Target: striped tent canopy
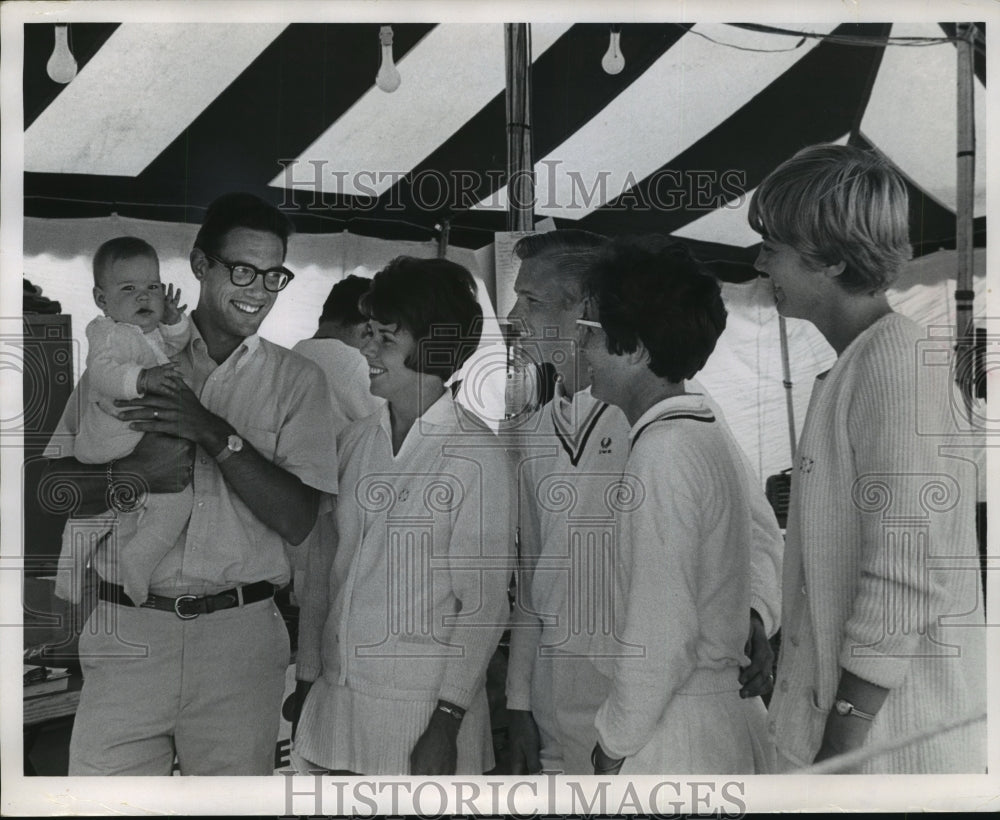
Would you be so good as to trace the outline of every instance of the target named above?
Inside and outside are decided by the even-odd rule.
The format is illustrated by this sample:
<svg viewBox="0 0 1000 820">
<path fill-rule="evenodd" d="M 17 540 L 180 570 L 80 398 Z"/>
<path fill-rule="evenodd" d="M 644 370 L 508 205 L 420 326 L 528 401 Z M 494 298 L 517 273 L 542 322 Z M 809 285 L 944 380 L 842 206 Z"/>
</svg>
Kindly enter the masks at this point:
<svg viewBox="0 0 1000 820">
<path fill-rule="evenodd" d="M 395 24 L 393 52 L 402 83 L 390 94 L 374 84 L 380 63 L 379 23 L 101 23 L 72 23 L 69 42 L 81 69 L 68 85 L 55 84 L 45 73 L 55 34 L 51 22 L 24 25 L 24 209 L 29 218 L 120 216 L 197 224 L 210 200 L 229 189 L 250 190 L 284 208 L 302 233 L 342 232 L 394 239 L 433 239 L 447 221 L 450 244 L 476 250 L 506 228 L 506 140 L 503 25 L 496 23 Z M 912 236 L 917 254 L 954 246 L 956 193 L 956 27 L 952 24 L 798 24 L 644 23 L 619 26 L 624 69 L 613 75 L 601 68 L 610 33 L 609 23 L 532 23 L 532 141 L 537 182 L 535 218 L 606 234 L 658 231 L 687 239 L 731 282 L 749 278 L 758 238 L 746 225 L 747 196 L 778 163 L 808 143 L 839 141 L 874 147 L 890 159 L 911 183 Z M 985 39 L 975 51 L 977 144 L 985 146 Z M 977 173 L 974 228 L 977 244 L 985 244 L 985 174 Z"/>
<path fill-rule="evenodd" d="M 80 72 L 65 86 L 45 74 L 54 39 L 53 22 L 24 24 L 24 272 L 48 295 L 73 309 L 76 341 L 84 351 L 83 326 L 98 311 L 89 297 L 89 256 L 100 241 L 126 231 L 145 237 L 160 251 L 165 280 L 196 293 L 186 256 L 205 207 L 222 192 L 247 189 L 284 208 L 300 233 L 288 254 L 298 277 L 261 329 L 268 338 L 289 345 L 310 334 L 331 282 L 362 264 L 368 275 L 395 253 L 434 254 L 442 226 L 448 225 L 449 255 L 482 277 L 500 315 L 509 307 L 510 283 L 493 270 L 494 232 L 507 230 L 507 182 L 504 30 L 502 23 L 393 23 L 393 48 L 401 83 L 391 94 L 378 87 L 381 23 L 73 22 L 68 35 Z M 534 215 L 541 228 L 579 227 L 608 235 L 654 231 L 686 239 L 723 280 L 730 322 L 700 380 L 721 406 L 761 478 L 789 466 L 789 405 L 801 425 L 814 376 L 830 366 L 835 354 L 810 323 L 788 320 L 792 389 L 784 390 L 778 325 L 769 286 L 751 268 L 760 239 L 745 222 L 749 195 L 770 170 L 801 147 L 823 141 L 872 146 L 897 166 L 911 185 L 912 237 L 917 258 L 889 296 L 895 308 L 931 328 L 955 323 L 957 110 L 957 25 L 946 23 L 632 23 L 619 26 L 623 70 L 611 75 L 601 65 L 610 43 L 610 23 L 532 22 L 531 132 L 537 184 Z M 977 36 L 973 79 L 977 144 L 974 234 L 977 245 L 985 246 L 985 47 Z M 975 251 L 976 316 L 984 316 L 985 248 Z"/>
</svg>

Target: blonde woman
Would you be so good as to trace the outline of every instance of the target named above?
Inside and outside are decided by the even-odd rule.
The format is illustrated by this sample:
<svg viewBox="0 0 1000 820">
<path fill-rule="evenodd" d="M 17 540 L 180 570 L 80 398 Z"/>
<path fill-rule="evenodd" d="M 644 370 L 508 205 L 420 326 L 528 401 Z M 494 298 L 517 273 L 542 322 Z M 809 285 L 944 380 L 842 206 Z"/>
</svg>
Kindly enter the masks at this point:
<svg viewBox="0 0 1000 820">
<path fill-rule="evenodd" d="M 764 179 L 750 202 L 749 223 L 765 240 L 755 266 L 770 277 L 779 314 L 813 322 L 837 353 L 836 364 L 816 379 L 794 466 L 783 580 L 782 647 L 769 720 L 782 769 L 793 769 L 865 746 L 874 747 L 975 711 L 985 690 L 983 658 L 983 603 L 979 596 L 974 523 L 975 475 L 969 471 L 971 456 L 942 446 L 960 444 L 952 435 L 956 402 L 948 367 L 921 355 L 928 337 L 922 328 L 892 310 L 885 292 L 910 256 L 907 192 L 900 175 L 876 154 L 847 146 L 819 145 L 802 150 Z M 875 773 L 976 772 L 985 768 L 985 726 L 981 722 L 869 758 L 856 771 Z"/>
</svg>

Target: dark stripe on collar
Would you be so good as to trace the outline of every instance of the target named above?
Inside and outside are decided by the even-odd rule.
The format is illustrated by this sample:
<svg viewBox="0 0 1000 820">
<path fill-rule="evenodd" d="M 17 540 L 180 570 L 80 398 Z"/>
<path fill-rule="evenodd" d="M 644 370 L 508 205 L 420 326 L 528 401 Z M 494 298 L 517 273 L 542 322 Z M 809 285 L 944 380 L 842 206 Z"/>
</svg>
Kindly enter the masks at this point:
<svg viewBox="0 0 1000 820">
<path fill-rule="evenodd" d="M 714 423 L 716 420 L 713 414 L 703 415 L 698 415 L 686 413 L 678 413 L 674 414 L 667 414 L 653 419 L 640 428 L 632 439 L 630 447 L 630 452 L 634 447 L 639 438 L 648 427 L 659 422 L 678 420 L 689 420 L 708 423 Z"/>
<path fill-rule="evenodd" d="M 572 447 L 572 442 L 561 432 L 557 424 L 554 425 L 555 432 L 560 442 L 570 459 L 572 466 L 576 467 L 586 448 L 587 441 L 597 424 L 600 418 L 607 409 L 608 405 L 603 402 L 596 411 L 591 419 L 586 425 L 579 448 L 575 454 Z"/>
</svg>

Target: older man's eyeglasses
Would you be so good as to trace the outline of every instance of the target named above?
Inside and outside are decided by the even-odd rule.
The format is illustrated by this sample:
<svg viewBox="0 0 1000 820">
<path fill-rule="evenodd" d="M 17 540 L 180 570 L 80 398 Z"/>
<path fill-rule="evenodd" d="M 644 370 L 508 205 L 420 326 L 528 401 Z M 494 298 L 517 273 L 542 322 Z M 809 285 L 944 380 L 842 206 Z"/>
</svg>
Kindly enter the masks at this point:
<svg viewBox="0 0 1000 820">
<path fill-rule="evenodd" d="M 258 276 L 262 276 L 264 289 L 271 292 L 278 292 L 285 288 L 294 277 L 292 272 L 283 267 L 274 268 L 263 270 L 247 263 L 231 263 L 205 252 L 206 258 L 228 269 L 232 284 L 238 287 L 249 287 Z"/>
</svg>

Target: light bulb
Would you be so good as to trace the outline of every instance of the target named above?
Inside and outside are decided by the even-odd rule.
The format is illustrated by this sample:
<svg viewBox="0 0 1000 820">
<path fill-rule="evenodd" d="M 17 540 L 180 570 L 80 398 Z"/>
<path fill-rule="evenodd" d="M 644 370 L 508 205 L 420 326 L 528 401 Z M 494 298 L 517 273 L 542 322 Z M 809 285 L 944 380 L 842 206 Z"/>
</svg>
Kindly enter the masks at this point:
<svg viewBox="0 0 1000 820">
<path fill-rule="evenodd" d="M 46 64 L 47 73 L 53 81 L 64 84 L 69 83 L 77 74 L 77 63 L 69 47 L 68 40 L 68 24 L 55 24 L 55 45 L 51 56 Z"/>
<path fill-rule="evenodd" d="M 505 418 L 511 420 L 525 417 L 536 411 L 541 404 L 541 367 L 516 338 L 508 351 L 505 391 Z"/>
<path fill-rule="evenodd" d="M 616 26 L 612 26 L 610 36 L 609 46 L 607 51 L 603 57 L 601 62 L 603 70 L 610 75 L 615 75 L 621 72 L 625 66 L 625 61 L 620 49 L 620 29 Z"/>
<path fill-rule="evenodd" d="M 382 90 L 390 93 L 396 90 L 401 82 L 401 77 L 394 64 L 392 48 L 393 38 L 393 32 L 391 26 L 381 26 L 379 36 L 381 47 L 381 64 L 376 79 L 376 85 Z"/>
</svg>

